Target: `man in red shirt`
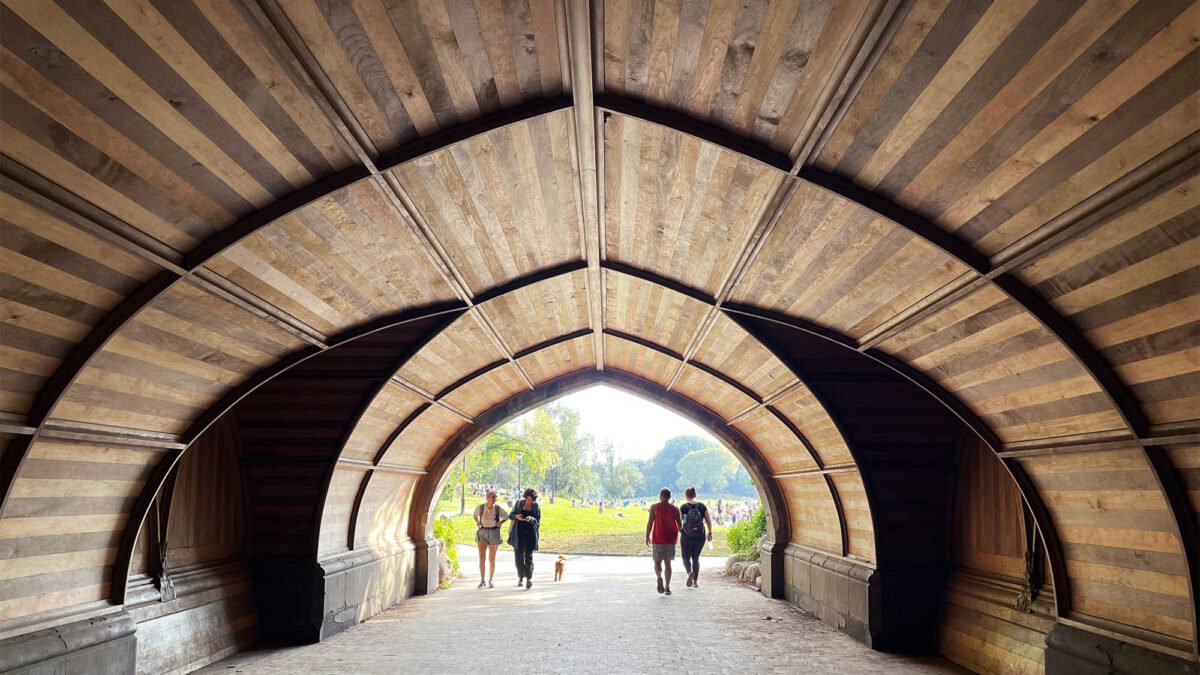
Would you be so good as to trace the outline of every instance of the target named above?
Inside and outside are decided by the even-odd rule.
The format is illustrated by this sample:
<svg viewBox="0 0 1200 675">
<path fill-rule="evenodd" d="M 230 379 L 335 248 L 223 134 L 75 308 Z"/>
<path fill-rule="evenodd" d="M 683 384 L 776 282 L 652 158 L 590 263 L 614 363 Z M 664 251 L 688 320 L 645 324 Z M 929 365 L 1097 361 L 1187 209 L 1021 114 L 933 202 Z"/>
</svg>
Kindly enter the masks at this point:
<svg viewBox="0 0 1200 675">
<path fill-rule="evenodd" d="M 652 505 L 649 510 L 649 517 L 646 529 L 646 544 L 652 547 L 654 567 L 657 578 L 657 591 L 670 596 L 671 562 L 674 558 L 678 536 L 682 523 L 679 511 L 675 506 L 669 503 L 671 492 L 668 488 L 663 488 L 660 492 L 659 502 Z M 665 586 L 664 584 L 663 565 L 665 561 Z"/>
</svg>

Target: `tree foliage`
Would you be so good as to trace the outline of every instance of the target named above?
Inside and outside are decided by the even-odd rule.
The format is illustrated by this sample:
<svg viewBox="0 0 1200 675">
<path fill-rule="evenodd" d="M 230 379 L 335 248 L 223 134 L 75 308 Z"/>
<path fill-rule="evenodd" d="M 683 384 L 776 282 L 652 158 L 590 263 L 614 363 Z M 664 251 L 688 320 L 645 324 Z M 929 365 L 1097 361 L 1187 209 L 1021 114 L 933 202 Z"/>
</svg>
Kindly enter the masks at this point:
<svg viewBox="0 0 1200 675">
<path fill-rule="evenodd" d="M 443 498 L 457 497 L 460 483 L 459 471 L 465 470 L 467 482 L 516 487 L 519 479 L 523 486 L 536 486 L 557 495 L 578 498 L 592 497 L 621 498 L 657 494 L 661 487 L 683 488 L 692 484 L 705 491 L 755 496 L 756 492 L 745 470 L 726 449 L 714 446 L 713 440 L 694 436 L 678 436 L 668 440 L 654 456 L 647 460 L 621 460 L 610 441 L 598 446 L 593 436 L 580 431 L 581 416 L 579 410 L 560 404 L 549 404 L 505 424 L 475 443 L 448 476 Z"/>
<path fill-rule="evenodd" d="M 677 464 L 683 457 L 689 453 L 712 445 L 712 441 L 695 436 L 677 436 L 668 440 L 649 462 L 644 470 L 645 494 L 652 494 L 656 495 L 661 488 L 676 485 L 678 478 Z"/>
<path fill-rule="evenodd" d="M 708 492 L 718 492 L 723 490 L 734 476 L 740 466 L 736 459 L 725 448 L 709 447 L 690 452 L 682 457 L 676 464 L 677 476 L 675 485 L 681 490 L 693 485 L 700 490 Z"/>
</svg>

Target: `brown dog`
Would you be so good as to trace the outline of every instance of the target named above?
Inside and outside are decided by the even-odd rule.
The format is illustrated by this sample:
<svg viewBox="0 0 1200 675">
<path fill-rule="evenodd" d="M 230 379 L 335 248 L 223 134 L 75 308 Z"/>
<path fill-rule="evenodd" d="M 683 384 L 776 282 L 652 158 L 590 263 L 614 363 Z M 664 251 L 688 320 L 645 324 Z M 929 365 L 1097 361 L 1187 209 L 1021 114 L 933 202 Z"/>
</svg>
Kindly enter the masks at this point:
<svg viewBox="0 0 1200 675">
<path fill-rule="evenodd" d="M 566 556 L 560 555 L 555 564 L 555 572 L 554 581 L 557 582 L 562 579 L 565 569 L 565 564 L 568 559 Z"/>
</svg>

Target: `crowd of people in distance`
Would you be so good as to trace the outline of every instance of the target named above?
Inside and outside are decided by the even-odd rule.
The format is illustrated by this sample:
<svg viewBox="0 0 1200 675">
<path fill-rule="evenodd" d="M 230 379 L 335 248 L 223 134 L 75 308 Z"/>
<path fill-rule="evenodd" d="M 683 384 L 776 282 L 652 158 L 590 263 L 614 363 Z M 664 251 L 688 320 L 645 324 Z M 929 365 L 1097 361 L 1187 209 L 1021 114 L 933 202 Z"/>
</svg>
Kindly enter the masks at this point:
<svg viewBox="0 0 1200 675">
<path fill-rule="evenodd" d="M 678 546 L 687 576 L 686 587 L 698 588 L 700 566 L 699 558 L 706 543 L 711 547 L 714 523 L 713 512 L 705 503 L 696 500 L 697 492 L 693 486 L 685 489 L 685 500 L 679 507 L 674 506 L 671 489 L 663 488 L 657 501 L 646 505 L 646 500 L 634 500 L 634 504 L 643 508 L 648 514 L 645 536 L 646 545 L 651 548 L 658 594 L 671 595 L 672 564 Z M 502 539 L 502 523 L 510 522 L 506 542 L 513 548 L 518 577 L 517 587 L 531 588 L 534 569 L 533 551 L 538 550 L 542 515 L 538 500 L 538 489 L 528 488 L 507 508 L 499 502 L 499 491 L 490 486 L 470 484 L 472 494 L 481 489 L 486 500 L 473 510 L 473 519 L 477 527 L 475 539 L 479 552 L 480 589 L 493 588 L 497 551 Z M 749 518 L 753 501 L 727 502 L 718 499 L 717 521 L 730 523 Z M 610 508 L 629 508 L 631 501 L 572 499 L 572 508 L 596 506 L 602 514 L 606 504 Z"/>
</svg>

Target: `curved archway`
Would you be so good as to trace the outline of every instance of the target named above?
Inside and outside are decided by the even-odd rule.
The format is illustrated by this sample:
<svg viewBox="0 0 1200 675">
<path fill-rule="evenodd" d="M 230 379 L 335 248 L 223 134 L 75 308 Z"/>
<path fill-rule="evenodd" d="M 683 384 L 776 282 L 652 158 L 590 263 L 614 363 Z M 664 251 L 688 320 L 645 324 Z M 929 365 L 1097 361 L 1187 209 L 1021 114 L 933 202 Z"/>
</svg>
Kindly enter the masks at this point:
<svg viewBox="0 0 1200 675">
<path fill-rule="evenodd" d="M 633 394 L 652 404 L 661 406 L 694 421 L 718 438 L 743 464 L 761 491 L 772 545 L 791 541 L 791 527 L 786 498 L 776 480 L 765 457 L 750 440 L 710 411 L 682 396 L 644 379 L 615 371 L 588 370 L 566 375 L 508 399 L 477 418 L 475 422 L 459 432 L 436 453 L 414 493 L 410 535 L 415 539 L 425 539 L 431 536 L 437 498 L 454 465 L 470 448 L 473 443 L 511 419 L 535 409 L 560 397 L 598 383 L 603 383 Z M 773 590 L 773 598 L 782 596 L 781 590 Z"/>
<path fill-rule="evenodd" d="M 645 339 L 676 362 L 661 384 L 669 390 L 728 375 L 732 402 L 765 397 L 730 368 L 704 369 L 703 340 L 732 311 L 830 336 L 903 372 L 960 413 L 1011 469 L 1048 542 L 1058 539 L 1059 623 L 1196 661 L 1200 544 L 1189 480 L 1196 463 L 1196 79 L 1195 3 L 742 3 L 737 15 L 701 16 L 655 35 L 655 52 L 675 56 L 671 70 L 649 69 L 640 44 L 649 6 L 549 3 L 518 14 L 519 31 L 492 17 L 452 24 L 455 41 L 430 49 L 425 16 L 373 1 L 328 15 L 306 2 L 244 1 L 225 11 L 200 0 L 146 9 L 14 3 L 4 8 L 6 97 L 4 160 L 6 323 L 0 526 L 19 559 L 62 552 L 65 533 L 92 543 L 62 559 L 64 587 L 52 599 L 19 598 L 1 614 L 15 626 L 81 621 L 111 594 L 109 549 L 126 551 L 155 488 L 187 445 L 231 402 L 346 331 L 390 313 L 445 301 L 475 317 L 501 357 L 526 389 L 537 384 L 520 362 L 531 345 L 590 331 L 596 367 L 605 368 L 608 339 Z M 518 338 L 483 308 L 491 291 L 540 271 L 571 265 L 585 277 L 588 324 L 513 348 Z M 619 326 L 621 303 L 642 303 L 675 321 L 679 306 L 656 305 L 664 287 L 700 296 L 706 306 L 650 336 Z M 1105 528 L 1109 514 L 1060 488 L 1072 484 L 1131 503 L 1128 528 Z M 622 264 L 660 278 L 641 292 L 618 278 Z M 743 30 L 754 56 L 721 50 L 732 24 Z M 326 374 L 325 386 L 359 402 L 370 396 Z M 331 460 L 298 443 L 290 456 L 303 466 Z M 453 403 L 428 390 L 421 401 L 454 416 Z M 319 389 L 314 368 L 284 378 Z M 523 45 L 490 41 L 503 34 L 535 36 Z M 381 472 L 381 456 L 358 460 Z"/>
</svg>

